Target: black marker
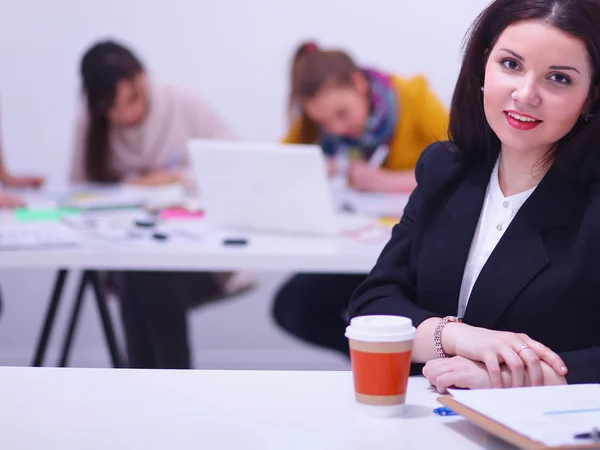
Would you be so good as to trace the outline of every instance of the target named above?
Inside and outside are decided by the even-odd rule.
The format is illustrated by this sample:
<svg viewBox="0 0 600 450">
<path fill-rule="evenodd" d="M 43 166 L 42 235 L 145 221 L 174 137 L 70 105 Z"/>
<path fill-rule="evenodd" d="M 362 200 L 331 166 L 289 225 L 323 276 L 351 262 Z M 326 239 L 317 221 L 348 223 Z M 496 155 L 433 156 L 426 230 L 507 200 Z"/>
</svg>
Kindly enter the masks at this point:
<svg viewBox="0 0 600 450">
<path fill-rule="evenodd" d="M 573 437 L 576 439 L 592 439 L 594 443 L 595 442 L 600 442 L 600 431 L 598 428 L 594 428 L 591 433 L 586 433 L 578 434 Z"/>
<path fill-rule="evenodd" d="M 134 222 L 137 227 L 144 228 L 151 228 L 155 226 L 156 225 L 156 221 L 152 219 L 139 219 Z"/>
<path fill-rule="evenodd" d="M 244 246 L 248 244 L 248 240 L 244 238 L 225 238 L 223 241 L 223 245 L 232 246 Z"/>
</svg>

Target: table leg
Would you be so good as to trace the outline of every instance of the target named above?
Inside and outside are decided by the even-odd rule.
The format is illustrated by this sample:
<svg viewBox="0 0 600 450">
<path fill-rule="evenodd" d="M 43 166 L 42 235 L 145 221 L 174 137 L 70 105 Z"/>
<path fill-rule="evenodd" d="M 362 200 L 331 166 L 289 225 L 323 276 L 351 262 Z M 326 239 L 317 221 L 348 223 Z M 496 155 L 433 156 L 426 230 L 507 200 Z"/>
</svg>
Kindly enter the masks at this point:
<svg viewBox="0 0 600 450">
<path fill-rule="evenodd" d="M 106 301 L 106 298 L 99 279 L 98 273 L 95 271 L 88 271 L 88 278 L 94 291 L 96 303 L 98 308 L 107 345 L 113 365 L 113 367 L 118 368 L 124 367 L 120 356 L 114 329 Z"/>
<path fill-rule="evenodd" d="M 67 367 L 75 331 L 79 320 L 80 312 L 86 288 L 90 280 L 89 279 L 88 271 L 84 271 L 81 276 L 76 299 L 72 310 L 67 333 L 64 338 L 59 363 L 59 367 Z"/>
<path fill-rule="evenodd" d="M 67 269 L 60 269 L 56 275 L 53 289 L 49 304 L 46 313 L 42 329 L 37 344 L 32 366 L 38 367 L 42 366 L 49 338 L 53 328 L 57 310 L 61 299 L 64 286 L 68 273 Z"/>
</svg>

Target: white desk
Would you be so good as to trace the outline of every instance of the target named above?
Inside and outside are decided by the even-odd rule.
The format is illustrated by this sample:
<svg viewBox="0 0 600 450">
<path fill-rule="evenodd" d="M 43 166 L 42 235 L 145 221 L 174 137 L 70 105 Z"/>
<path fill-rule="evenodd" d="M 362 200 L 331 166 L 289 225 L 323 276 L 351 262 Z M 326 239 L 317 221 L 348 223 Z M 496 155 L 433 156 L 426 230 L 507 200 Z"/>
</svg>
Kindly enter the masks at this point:
<svg viewBox="0 0 600 450">
<path fill-rule="evenodd" d="M 424 378 L 411 378 L 408 393 L 409 408 L 404 418 L 374 419 L 360 415 L 353 410 L 352 378 L 350 372 L 158 371 L 142 371 L 99 369 L 0 368 L 0 428 L 0 448 L 59 450 L 152 450 L 156 449 L 267 450 L 322 450 L 503 449 L 512 448 L 460 418 L 434 416 L 432 409 L 440 406 Z"/>
<path fill-rule="evenodd" d="M 162 242 L 151 241 L 115 243 L 95 237 L 95 233 L 82 232 L 82 246 L 62 249 L 38 249 L 0 251 L 0 269 L 60 269 L 56 276 L 32 364 L 36 366 L 42 365 L 49 338 L 52 332 L 57 311 L 61 301 L 68 270 L 79 269 L 85 271 L 79 285 L 91 284 L 94 291 L 110 353 L 115 367 L 120 367 L 112 325 L 99 289 L 93 284 L 97 278 L 96 270 L 220 271 L 236 270 L 329 273 L 366 274 L 371 270 L 389 237 L 389 230 L 382 229 L 377 238 L 369 241 L 348 237 L 326 238 L 314 238 L 288 237 L 250 233 L 243 233 L 250 243 L 242 247 L 223 246 L 223 238 L 230 234 L 214 231 L 201 231 L 198 239 L 184 239 Z M 72 327 L 76 327 L 81 302 L 83 297 L 79 297 L 74 305 L 71 319 Z M 67 361 L 72 333 L 63 343 L 61 361 Z M 10 222 L 12 216 L 0 214 L 0 224 Z M 201 221 L 195 221 L 186 225 L 201 228 Z"/>
<path fill-rule="evenodd" d="M 372 242 L 363 242 L 348 238 L 307 238 L 264 235 L 253 233 L 237 233 L 232 235 L 247 237 L 250 245 L 242 247 L 227 247 L 222 245 L 223 233 L 208 233 L 202 235 L 197 241 L 156 243 L 152 245 L 131 245 L 106 242 L 96 239 L 85 239 L 80 247 L 51 250 L 17 250 L 0 252 L 0 269 L 54 269 L 59 268 L 105 270 L 198 270 L 234 270 L 238 269 L 294 271 L 336 273 L 369 273 L 386 242 L 385 237 Z"/>
<path fill-rule="evenodd" d="M 114 367 L 121 367 L 110 318 L 98 286 L 96 270 L 223 271 L 235 270 L 366 274 L 372 269 L 383 247 L 389 239 L 390 229 L 379 225 L 368 227 L 367 232 L 349 233 L 334 238 L 286 236 L 269 233 L 237 233 L 211 229 L 202 220 L 168 223 L 164 226 L 175 236 L 183 230 L 188 237 L 179 236 L 165 241 L 118 239 L 111 235 L 107 239 L 106 227 L 102 226 L 76 232 L 82 240 L 80 246 L 57 249 L 0 250 L 0 269 L 60 269 L 57 274 L 32 364 L 36 366 L 42 365 L 69 269 L 84 270 L 80 284 L 81 293 L 88 283 L 94 291 Z M 407 196 L 363 196 L 349 191 L 341 196 L 339 202 L 351 204 L 355 210 L 371 215 L 377 211 L 399 211 L 407 201 Z M 120 213 L 108 219 L 110 230 L 124 230 L 132 226 L 134 214 Z M 249 244 L 238 248 L 223 245 L 224 237 L 245 237 Z M 68 333 L 63 344 L 61 364 L 66 364 L 73 333 Z M 0 212 L 0 225 L 15 225 L 16 220 L 12 212 Z M 76 299 L 70 321 L 73 330 L 78 322 L 78 306 L 82 300 L 81 296 Z M 172 203 L 171 192 L 159 197 Z M 124 197 L 131 196 L 126 189 Z M 152 193 L 151 198 L 156 200 L 156 195 Z"/>
<path fill-rule="evenodd" d="M 341 273 L 366 273 L 370 271 L 389 237 L 389 230 L 376 231 L 365 237 L 348 237 L 330 238 L 285 236 L 272 234 L 248 233 L 228 233 L 224 231 L 206 230 L 201 223 L 188 222 L 184 229 L 197 231 L 198 239 L 180 239 L 176 242 L 155 243 L 151 245 L 137 245 L 132 242 L 114 242 L 98 238 L 97 233 L 81 233 L 83 241 L 79 248 L 5 251 L 0 251 L 0 269 L 28 269 L 32 268 L 53 269 L 60 267 L 72 269 L 107 270 L 236 270 L 241 269 Z M 408 196 L 379 196 L 375 194 L 360 194 L 352 192 L 343 192 L 337 202 L 351 204 L 363 214 L 374 215 L 379 212 L 396 211 L 400 214 Z M 242 247 L 227 247 L 222 245 L 223 238 L 230 235 L 248 237 L 249 245 Z M 13 213 L 0 211 L 0 225 L 15 223 Z M 156 201 L 156 196 L 166 198 L 173 195 L 169 187 L 166 194 L 151 189 L 147 195 Z M 122 194 L 127 198 L 133 196 L 128 187 Z M 135 188 L 133 193 L 140 196 L 141 188 Z"/>
</svg>

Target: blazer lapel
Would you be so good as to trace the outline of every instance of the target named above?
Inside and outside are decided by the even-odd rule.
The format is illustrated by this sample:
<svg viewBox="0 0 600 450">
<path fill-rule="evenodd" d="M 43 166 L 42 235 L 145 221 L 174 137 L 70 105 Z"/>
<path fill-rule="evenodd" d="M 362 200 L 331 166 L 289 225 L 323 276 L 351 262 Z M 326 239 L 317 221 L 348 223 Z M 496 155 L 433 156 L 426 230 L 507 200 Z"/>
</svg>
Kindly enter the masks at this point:
<svg viewBox="0 0 600 450">
<path fill-rule="evenodd" d="M 546 266 L 550 261 L 543 238 L 543 230 L 564 226 L 568 223 L 581 188 L 561 178 L 552 168 L 515 216 L 481 271 L 470 296 L 464 318 L 465 322 L 477 326 L 488 328 L 494 328 L 503 313 L 515 298 Z"/>
<path fill-rule="evenodd" d="M 456 315 L 462 279 L 464 270 L 474 233 L 478 222 L 489 180 L 495 161 L 491 160 L 471 171 L 455 190 L 447 198 L 445 208 L 441 208 L 442 213 L 432 218 L 432 223 L 423 240 L 422 254 L 427 256 L 423 257 L 419 273 L 419 289 L 420 297 L 429 308 L 442 315 Z"/>
</svg>

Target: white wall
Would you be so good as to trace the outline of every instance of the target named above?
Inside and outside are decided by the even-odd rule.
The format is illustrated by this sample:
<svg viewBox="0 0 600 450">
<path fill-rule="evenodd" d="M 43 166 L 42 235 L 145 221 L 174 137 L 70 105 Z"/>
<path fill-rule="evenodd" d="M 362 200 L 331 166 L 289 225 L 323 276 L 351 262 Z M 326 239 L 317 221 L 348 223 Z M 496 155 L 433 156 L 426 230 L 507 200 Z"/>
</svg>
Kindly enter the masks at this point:
<svg viewBox="0 0 600 450">
<path fill-rule="evenodd" d="M 107 37 L 121 38 L 141 55 L 150 71 L 158 78 L 195 87 L 218 110 L 243 138 L 257 140 L 276 139 L 284 132 L 288 64 L 296 44 L 309 37 L 327 46 L 346 48 L 360 62 L 405 75 L 422 72 L 427 75 L 432 86 L 444 101 L 449 101 L 459 66 L 460 44 L 470 23 L 486 4 L 488 0 L 431 0 L 419 2 L 404 0 L 307 0 L 294 2 L 271 0 L 167 0 L 52 0 L 2 1 L 0 8 L 0 102 L 2 110 L 2 139 L 8 166 L 15 171 L 40 172 L 48 176 L 51 184 L 62 184 L 66 178 L 75 108 L 79 87 L 77 75 L 79 59 L 85 48 L 94 40 Z M 253 356 L 280 354 L 292 361 L 301 347 L 274 329 L 266 316 L 273 286 L 267 284 L 252 301 L 257 305 L 241 302 L 197 314 L 211 319 L 198 319 L 194 334 L 195 346 L 209 357 L 196 359 L 210 366 L 211 356 L 227 350 L 234 356 L 237 349 L 247 350 L 248 343 L 260 351 Z M 27 364 L 50 286 L 51 274 L 36 272 L 19 273 L 10 271 L 0 274 L 7 309 L 0 323 L 0 363 Z M 94 310 L 89 307 L 82 333 L 84 348 L 79 347 L 77 365 L 107 364 L 100 337 L 93 329 L 97 323 Z M 227 323 L 229 317 L 242 317 L 249 330 L 240 338 L 232 338 Z M 220 361 L 220 366 L 228 366 L 228 361 Z"/>
<path fill-rule="evenodd" d="M 402 74 L 426 72 L 433 87 L 445 101 L 449 100 L 458 68 L 460 44 L 468 25 L 488 0 L 431 0 L 420 2 L 401 0 L 307 0 L 294 2 L 270 0 L 199 0 L 150 1 L 146 0 L 21 0 L 17 2 L 4 2 L 0 8 L 0 90 L 3 136 L 7 160 L 14 169 L 45 172 L 55 181 L 65 179 L 76 99 L 79 88 L 77 74 L 79 59 L 85 48 L 95 39 L 112 36 L 125 40 L 140 54 L 155 75 L 166 80 L 184 83 L 197 89 L 222 113 L 242 137 L 250 139 L 276 139 L 285 129 L 284 111 L 289 60 L 296 43 L 311 36 L 328 46 L 341 46 L 349 50 L 361 63 L 370 64 Z"/>
</svg>

